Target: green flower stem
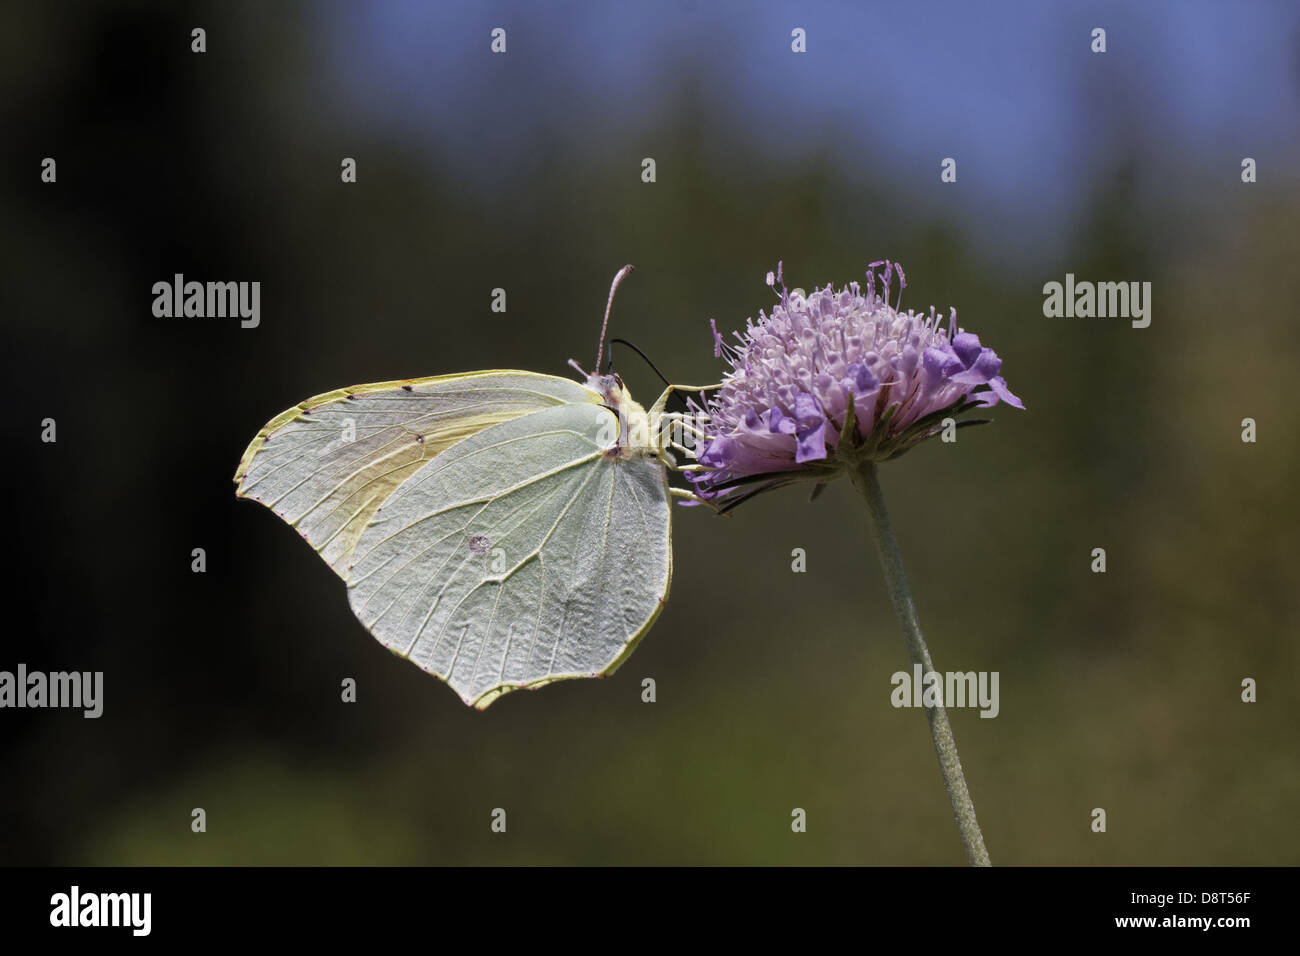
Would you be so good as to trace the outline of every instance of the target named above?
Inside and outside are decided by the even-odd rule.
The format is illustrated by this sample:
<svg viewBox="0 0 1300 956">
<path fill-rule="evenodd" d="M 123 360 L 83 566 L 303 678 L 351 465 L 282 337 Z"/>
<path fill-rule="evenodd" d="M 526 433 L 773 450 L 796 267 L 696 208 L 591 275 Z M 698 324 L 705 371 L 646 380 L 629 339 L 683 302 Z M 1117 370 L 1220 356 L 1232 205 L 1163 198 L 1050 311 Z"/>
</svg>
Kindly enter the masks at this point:
<svg viewBox="0 0 1300 956">
<path fill-rule="evenodd" d="M 868 460 L 861 465 L 848 469 L 852 480 L 865 502 L 872 518 L 873 533 L 891 600 L 902 627 L 906 644 L 913 663 L 921 666 L 923 676 L 934 669 L 918 620 L 874 462 Z M 964 775 L 955 741 L 945 709 L 941 703 L 925 709 L 941 770 L 963 844 L 970 863 L 975 866 L 991 866 Z"/>
</svg>

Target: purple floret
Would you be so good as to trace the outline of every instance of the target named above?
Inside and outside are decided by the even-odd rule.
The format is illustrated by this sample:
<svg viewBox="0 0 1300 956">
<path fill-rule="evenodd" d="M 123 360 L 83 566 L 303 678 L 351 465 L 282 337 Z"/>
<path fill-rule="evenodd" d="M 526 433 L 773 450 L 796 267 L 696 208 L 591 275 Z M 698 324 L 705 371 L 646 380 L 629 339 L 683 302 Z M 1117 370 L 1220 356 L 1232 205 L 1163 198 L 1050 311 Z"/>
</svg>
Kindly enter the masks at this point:
<svg viewBox="0 0 1300 956">
<path fill-rule="evenodd" d="M 942 428 L 926 418 L 942 411 L 1007 404 L 1024 409 L 1000 374 L 1001 360 L 972 333 L 955 328 L 956 311 L 952 310 L 946 330 L 932 307 L 927 317 L 889 305 L 890 281 L 895 272 L 904 286 L 902 268 L 887 261 L 871 266 L 866 289 L 855 281 L 836 291 L 831 285 L 806 293 L 781 287 L 779 303 L 735 335 L 739 345 L 727 344 L 712 323 L 715 353 L 732 366 L 707 404 L 707 438 L 699 461 L 709 469 L 692 476 L 697 495 L 710 500 L 723 500 L 743 487 L 746 478 L 814 470 L 817 481 L 833 471 L 844 448 L 882 460 L 893 457 Z M 841 446 L 850 401 L 853 406 L 854 434 Z M 782 273 L 781 266 L 766 279 L 774 289 Z"/>
</svg>

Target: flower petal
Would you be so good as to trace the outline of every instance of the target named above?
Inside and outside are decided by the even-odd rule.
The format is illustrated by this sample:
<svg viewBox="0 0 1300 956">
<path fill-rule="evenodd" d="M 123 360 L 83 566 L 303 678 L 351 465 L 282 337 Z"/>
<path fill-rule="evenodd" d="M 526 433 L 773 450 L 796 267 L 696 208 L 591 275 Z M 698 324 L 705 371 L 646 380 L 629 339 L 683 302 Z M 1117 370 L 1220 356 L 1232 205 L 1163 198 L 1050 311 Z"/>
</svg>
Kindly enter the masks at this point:
<svg viewBox="0 0 1300 956">
<path fill-rule="evenodd" d="M 1008 389 L 1004 379 L 1000 376 L 995 376 L 989 383 L 994 393 L 1004 402 L 1018 409 L 1024 410 L 1023 402 Z"/>
<path fill-rule="evenodd" d="M 956 354 L 962 361 L 964 368 L 970 368 L 975 361 L 980 357 L 983 352 L 978 336 L 969 332 L 959 332 L 952 341 L 952 347 Z"/>
<path fill-rule="evenodd" d="M 794 434 L 797 429 L 797 425 L 794 419 L 788 418 L 783 415 L 779 407 L 774 406 L 770 409 L 769 422 L 769 431 L 773 433 Z"/>
<path fill-rule="evenodd" d="M 708 467 L 717 468 L 726 467 L 731 453 L 737 444 L 731 436 L 718 436 L 711 439 L 700 453 L 699 461 Z"/>
<path fill-rule="evenodd" d="M 800 434 L 820 422 L 825 422 L 825 418 L 814 396 L 805 392 L 801 392 L 796 396 L 794 404 L 794 416 L 800 427 Z"/>
<path fill-rule="evenodd" d="M 996 376 L 1002 364 L 1000 360 L 992 349 L 984 348 L 971 367 L 951 377 L 951 381 L 965 385 L 978 385 L 987 383 Z"/>
<path fill-rule="evenodd" d="M 826 423 L 824 419 L 819 419 L 816 426 L 798 433 L 795 461 L 800 464 L 810 461 L 825 459 L 827 455 L 827 447 L 825 435 Z"/>
<path fill-rule="evenodd" d="M 879 381 L 865 364 L 856 363 L 847 367 L 847 375 L 841 382 L 842 387 L 856 398 L 874 393 L 879 387 Z"/>
</svg>

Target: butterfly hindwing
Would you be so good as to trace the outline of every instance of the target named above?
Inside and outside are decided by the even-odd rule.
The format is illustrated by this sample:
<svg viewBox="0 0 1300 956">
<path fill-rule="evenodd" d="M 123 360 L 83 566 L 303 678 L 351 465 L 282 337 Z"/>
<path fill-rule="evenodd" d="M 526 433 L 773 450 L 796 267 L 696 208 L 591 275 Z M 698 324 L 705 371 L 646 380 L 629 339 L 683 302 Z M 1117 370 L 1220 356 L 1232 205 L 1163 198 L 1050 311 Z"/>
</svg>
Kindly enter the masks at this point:
<svg viewBox="0 0 1300 956">
<path fill-rule="evenodd" d="M 666 596 L 670 577 L 669 500 L 664 464 L 653 458 L 623 458 L 606 453 L 618 426 L 608 409 L 585 403 L 545 409 L 485 429 L 455 445 L 405 480 L 363 532 L 347 575 L 353 611 L 383 644 L 448 682 L 466 702 L 482 707 L 510 689 L 612 672 L 653 622 Z"/>
</svg>

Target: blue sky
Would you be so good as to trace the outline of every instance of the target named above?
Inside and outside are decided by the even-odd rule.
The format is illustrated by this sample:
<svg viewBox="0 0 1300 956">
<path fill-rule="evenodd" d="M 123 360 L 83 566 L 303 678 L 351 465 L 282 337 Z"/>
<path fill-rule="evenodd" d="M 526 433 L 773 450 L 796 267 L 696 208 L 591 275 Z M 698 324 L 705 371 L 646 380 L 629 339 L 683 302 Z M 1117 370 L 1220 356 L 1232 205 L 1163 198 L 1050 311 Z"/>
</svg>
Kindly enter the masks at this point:
<svg viewBox="0 0 1300 956">
<path fill-rule="evenodd" d="M 698 93 L 719 148 L 778 163 L 830 151 L 847 177 L 887 176 L 892 188 L 915 191 L 920 212 L 949 211 L 972 224 L 991 214 L 1031 223 L 1044 211 L 1070 214 L 1086 195 L 1081 187 L 1135 142 L 1157 158 L 1162 177 L 1235 176 L 1242 156 L 1256 156 L 1262 175 L 1294 177 L 1300 97 L 1300 4 L 1279 2 L 1005 3 L 762 3 L 758 2 L 438 3 L 381 0 L 320 6 L 320 43 L 330 69 L 318 93 L 355 126 L 411 143 L 484 188 L 529 167 L 537 143 L 567 140 L 574 151 L 596 153 L 620 132 L 654 155 L 653 132 L 685 85 Z M 957 157 L 961 197 L 935 195 L 940 158 Z M 489 53 L 490 30 L 506 27 L 510 49 L 504 58 Z M 1091 29 L 1106 28 L 1108 53 L 1096 56 L 1089 49 Z M 806 29 L 808 53 L 791 53 L 790 30 Z"/>
</svg>

